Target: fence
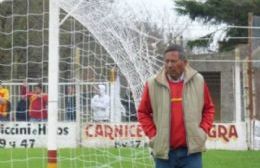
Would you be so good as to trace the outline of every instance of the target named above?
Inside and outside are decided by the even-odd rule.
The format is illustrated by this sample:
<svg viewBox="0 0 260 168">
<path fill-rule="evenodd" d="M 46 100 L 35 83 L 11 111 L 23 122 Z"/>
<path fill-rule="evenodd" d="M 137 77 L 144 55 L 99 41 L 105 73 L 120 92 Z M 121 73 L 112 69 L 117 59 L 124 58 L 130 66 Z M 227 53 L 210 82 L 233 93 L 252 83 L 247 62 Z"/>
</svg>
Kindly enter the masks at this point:
<svg viewBox="0 0 260 168">
<path fill-rule="evenodd" d="M 63 121 L 66 120 L 66 105 L 65 100 L 68 95 L 67 90 L 69 86 L 75 89 L 75 93 L 74 95 L 76 99 L 76 108 L 79 113 L 84 120 L 86 121 L 91 120 L 91 110 L 90 103 L 91 99 L 97 92 L 97 85 L 101 84 L 105 85 L 107 89 L 106 90 L 107 94 L 111 95 L 110 84 L 111 83 L 105 82 L 81 82 L 77 83 L 60 83 L 59 86 L 59 97 L 58 108 L 59 106 L 58 117 L 59 121 Z M 9 121 L 16 121 L 16 110 L 18 103 L 22 98 L 21 91 L 21 87 L 24 83 L 3 83 L 3 86 L 9 90 L 9 94 L 10 96 L 9 100 L 11 104 L 11 107 L 9 115 Z M 28 83 L 27 86 L 29 91 L 32 92 L 34 91 L 34 86 L 38 84 L 36 83 Z M 47 93 L 48 89 L 48 85 L 47 83 L 43 83 L 43 93 Z"/>
</svg>

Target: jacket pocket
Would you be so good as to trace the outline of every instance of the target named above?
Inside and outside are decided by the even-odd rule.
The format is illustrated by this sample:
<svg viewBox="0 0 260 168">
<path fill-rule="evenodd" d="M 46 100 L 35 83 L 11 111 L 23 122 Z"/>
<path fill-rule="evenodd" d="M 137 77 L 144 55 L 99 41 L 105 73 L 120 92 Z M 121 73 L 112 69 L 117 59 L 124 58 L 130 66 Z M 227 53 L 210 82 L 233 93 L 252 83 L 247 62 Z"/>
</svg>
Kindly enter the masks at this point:
<svg viewBox="0 0 260 168">
<path fill-rule="evenodd" d="M 202 140 L 205 142 L 207 138 L 207 133 L 200 127 L 199 126 L 200 133 L 201 131 Z"/>
<path fill-rule="evenodd" d="M 207 138 L 207 135 L 201 127 L 199 127 L 197 131 L 197 136 L 194 136 L 194 140 L 197 145 L 200 146 L 204 146 Z"/>
<path fill-rule="evenodd" d="M 201 127 L 200 129 L 199 123 L 191 123 L 187 124 L 188 128 L 187 126 L 188 145 L 190 153 L 201 152 L 205 150 L 205 144 L 207 137 L 207 135 Z"/>
<path fill-rule="evenodd" d="M 149 147 L 154 148 L 154 146 L 156 138 L 157 135 L 156 135 L 150 139 L 149 142 Z"/>
</svg>

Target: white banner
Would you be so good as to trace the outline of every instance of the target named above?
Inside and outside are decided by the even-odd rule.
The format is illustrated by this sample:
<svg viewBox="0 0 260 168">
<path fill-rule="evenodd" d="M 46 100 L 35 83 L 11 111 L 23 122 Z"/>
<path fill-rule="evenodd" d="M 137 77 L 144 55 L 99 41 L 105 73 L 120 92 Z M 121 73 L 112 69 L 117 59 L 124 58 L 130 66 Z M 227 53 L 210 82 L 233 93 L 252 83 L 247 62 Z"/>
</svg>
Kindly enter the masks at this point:
<svg viewBox="0 0 260 168">
<path fill-rule="evenodd" d="M 144 134 L 141 127 L 138 123 L 134 122 L 130 123 L 88 123 L 83 127 L 82 142 L 83 146 L 90 147 L 142 147 L 147 145 L 147 139 Z"/>
<path fill-rule="evenodd" d="M 46 123 L 38 122 L 2 122 L 0 125 L 0 148 L 25 148 L 46 147 L 47 145 L 47 125 Z M 68 123 L 64 122 L 62 123 L 58 123 L 57 138 L 57 143 L 58 147 L 76 147 L 76 124 L 74 123 Z"/>
<path fill-rule="evenodd" d="M 260 121 L 258 120 L 255 121 L 254 136 L 254 149 L 256 150 L 260 150 Z"/>
<path fill-rule="evenodd" d="M 246 123 L 215 123 L 208 136 L 208 139 L 206 143 L 206 147 L 209 149 L 217 149 L 236 150 L 247 150 L 248 147 L 246 139 Z"/>
<path fill-rule="evenodd" d="M 86 147 L 140 147 L 147 146 L 148 142 L 148 138 L 144 134 L 140 125 L 136 121 L 131 123 L 87 123 L 82 125 L 81 144 Z M 28 122 L 2 122 L 0 125 L 0 148 L 23 148 L 46 147 L 47 141 L 47 127 L 46 123 Z M 207 138 L 206 147 L 209 149 L 245 150 L 247 150 L 246 137 L 246 123 L 215 123 Z M 72 122 L 58 122 L 57 139 L 57 143 L 59 148 L 65 147 L 74 148 L 77 146 L 76 140 L 78 135 L 76 135 L 76 123 Z M 259 132 L 255 131 L 255 147 L 259 147 L 260 139 Z M 259 122 L 256 122 L 255 126 L 255 130 L 259 130 L 260 126 Z"/>
<path fill-rule="evenodd" d="M 140 125 L 134 122 L 132 123 L 121 123 L 117 124 L 109 123 L 88 123 L 84 126 L 83 131 L 83 136 L 82 141 L 83 146 L 90 147 L 138 147 L 147 146 L 148 139 L 145 136 L 142 130 Z M 208 136 L 208 139 L 205 146 L 209 149 L 218 149 L 241 150 L 247 150 L 246 137 L 246 127 L 245 123 L 216 123 L 213 127 Z"/>
</svg>

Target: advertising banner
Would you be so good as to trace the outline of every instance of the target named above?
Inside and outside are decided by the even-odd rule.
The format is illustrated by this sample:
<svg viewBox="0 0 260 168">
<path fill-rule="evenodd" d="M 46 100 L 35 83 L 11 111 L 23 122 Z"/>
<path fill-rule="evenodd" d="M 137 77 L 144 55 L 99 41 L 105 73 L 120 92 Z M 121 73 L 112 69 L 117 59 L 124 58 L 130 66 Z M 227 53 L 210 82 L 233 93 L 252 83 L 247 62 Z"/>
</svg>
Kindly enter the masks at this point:
<svg viewBox="0 0 260 168">
<path fill-rule="evenodd" d="M 110 123 L 87 123 L 83 128 L 82 142 L 83 146 L 92 147 L 140 147 L 147 146 L 149 141 L 142 130 L 141 126 L 135 122 L 130 123 L 116 123 L 118 124 Z M 215 123 L 208 136 L 208 139 L 205 146 L 209 149 L 219 149 L 240 150 L 247 150 L 246 135 L 246 127 L 245 123 Z"/>
<path fill-rule="evenodd" d="M 2 122 L 0 125 L 0 148 L 28 148 L 43 147 L 47 147 L 47 124 L 43 122 Z M 76 124 L 74 123 L 68 123 L 64 122 L 62 123 L 58 123 L 57 136 L 57 141 L 58 147 L 76 147 Z"/>
</svg>

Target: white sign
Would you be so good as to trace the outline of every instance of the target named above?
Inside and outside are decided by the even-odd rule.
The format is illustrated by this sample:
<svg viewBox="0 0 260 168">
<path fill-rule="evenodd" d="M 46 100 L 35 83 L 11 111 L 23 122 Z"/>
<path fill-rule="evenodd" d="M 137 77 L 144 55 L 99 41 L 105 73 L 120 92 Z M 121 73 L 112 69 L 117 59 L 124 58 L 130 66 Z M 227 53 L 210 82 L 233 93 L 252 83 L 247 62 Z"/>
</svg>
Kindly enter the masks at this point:
<svg viewBox="0 0 260 168">
<path fill-rule="evenodd" d="M 43 147 L 47 147 L 47 124 L 42 122 L 2 122 L 0 125 L 0 148 L 26 148 Z M 63 122 L 65 123 L 58 123 L 57 138 L 57 143 L 58 147 L 76 147 L 76 124 L 74 123 L 67 123 Z"/>
<path fill-rule="evenodd" d="M 131 122 L 133 123 L 88 123 L 83 127 L 82 142 L 83 146 L 90 147 L 138 147 L 147 146 L 147 139 L 144 134 L 140 125 L 136 122 Z"/>
<path fill-rule="evenodd" d="M 87 123 L 83 128 L 83 136 L 82 141 L 83 146 L 90 147 L 134 147 L 140 147 L 147 146 L 149 140 L 147 138 L 142 131 L 141 126 L 137 123 L 133 122 L 131 123 Z M 208 139 L 205 146 L 209 149 L 219 149 L 242 150 L 247 150 L 246 135 L 246 127 L 245 123 L 215 123 L 208 136 Z"/>
<path fill-rule="evenodd" d="M 149 140 L 144 134 L 140 125 L 136 122 L 129 123 L 87 123 L 82 125 L 81 136 L 81 144 L 86 147 L 140 147 L 147 146 Z M 47 124 L 39 122 L 2 122 L 0 125 L 0 148 L 22 148 L 47 147 Z M 246 135 L 246 123 L 215 123 L 207 138 L 206 147 L 209 149 L 217 149 L 240 150 L 247 150 Z M 66 147 L 74 148 L 77 147 L 76 139 L 77 139 L 76 123 L 72 122 L 59 122 L 58 125 L 57 136 L 57 144 L 59 148 Z M 255 146 L 260 147 L 260 139 L 259 132 L 255 131 Z M 260 126 L 259 122 L 256 122 L 255 126 L 255 130 L 259 130 Z"/>
<path fill-rule="evenodd" d="M 207 142 L 206 143 L 206 147 L 209 149 L 218 149 L 237 150 L 247 150 L 248 147 L 246 139 L 246 123 L 215 123 L 213 126 L 213 127 L 209 133 Z"/>
<path fill-rule="evenodd" d="M 260 150 L 260 121 L 258 120 L 255 121 L 254 136 L 254 149 L 259 150 Z"/>
</svg>

